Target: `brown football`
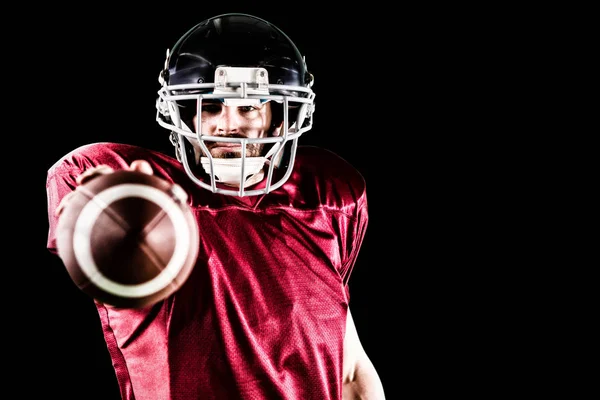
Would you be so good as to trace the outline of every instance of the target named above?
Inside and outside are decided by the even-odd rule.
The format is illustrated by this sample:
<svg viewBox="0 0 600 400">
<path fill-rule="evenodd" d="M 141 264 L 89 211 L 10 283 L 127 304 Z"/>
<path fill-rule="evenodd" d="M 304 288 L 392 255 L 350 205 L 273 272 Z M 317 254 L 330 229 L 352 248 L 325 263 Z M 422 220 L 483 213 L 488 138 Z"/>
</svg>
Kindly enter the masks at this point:
<svg viewBox="0 0 600 400">
<path fill-rule="evenodd" d="M 181 187 L 156 176 L 129 170 L 119 170 L 114 172 L 96 177 L 79 186 L 72 197 L 65 205 L 57 223 L 57 250 L 71 278 L 80 289 L 96 300 L 118 307 L 127 308 L 140 308 L 150 306 L 174 293 L 187 279 L 195 264 L 199 248 L 198 226 L 192 210 L 187 203 L 187 195 Z"/>
</svg>

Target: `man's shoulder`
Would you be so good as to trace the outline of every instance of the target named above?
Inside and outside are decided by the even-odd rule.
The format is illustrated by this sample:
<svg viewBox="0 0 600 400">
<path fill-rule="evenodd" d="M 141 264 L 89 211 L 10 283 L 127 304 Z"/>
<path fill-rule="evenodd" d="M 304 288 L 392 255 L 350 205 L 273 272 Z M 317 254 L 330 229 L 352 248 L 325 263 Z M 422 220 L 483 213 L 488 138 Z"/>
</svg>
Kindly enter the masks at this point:
<svg viewBox="0 0 600 400">
<path fill-rule="evenodd" d="M 290 179 L 292 185 L 300 189 L 295 192 L 301 193 L 301 203 L 309 207 L 324 206 L 336 209 L 348 209 L 356 206 L 360 207 L 366 203 L 366 181 L 358 169 L 345 159 L 336 153 L 325 148 L 314 146 L 300 146 L 297 151 L 293 172 Z"/>
<path fill-rule="evenodd" d="M 144 159 L 148 161 L 152 164 L 161 163 L 168 163 L 172 162 L 171 158 L 157 151 L 134 145 L 111 142 L 97 142 L 80 146 L 67 153 L 57 160 L 48 170 L 48 176 L 64 173 L 73 173 L 78 174 L 90 168 L 100 165 L 107 165 L 115 169 L 120 169 L 125 168 L 133 161 L 137 159 Z"/>
</svg>

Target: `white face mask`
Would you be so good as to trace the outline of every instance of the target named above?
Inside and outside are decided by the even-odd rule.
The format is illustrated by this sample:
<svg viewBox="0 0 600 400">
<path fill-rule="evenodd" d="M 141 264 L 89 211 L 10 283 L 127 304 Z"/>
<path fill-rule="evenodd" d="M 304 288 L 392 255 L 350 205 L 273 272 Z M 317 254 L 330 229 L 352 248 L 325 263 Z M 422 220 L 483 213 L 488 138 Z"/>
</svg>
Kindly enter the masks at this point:
<svg viewBox="0 0 600 400">
<path fill-rule="evenodd" d="M 242 162 L 242 158 L 213 158 L 214 173 L 216 181 L 222 183 L 233 186 L 239 187 L 240 183 Z M 245 157 L 244 182 L 244 188 L 245 188 L 261 180 L 263 176 L 262 169 L 266 161 L 266 157 Z M 211 171 L 210 164 L 210 159 L 207 157 L 201 157 L 201 163 L 206 173 L 210 175 Z"/>
</svg>

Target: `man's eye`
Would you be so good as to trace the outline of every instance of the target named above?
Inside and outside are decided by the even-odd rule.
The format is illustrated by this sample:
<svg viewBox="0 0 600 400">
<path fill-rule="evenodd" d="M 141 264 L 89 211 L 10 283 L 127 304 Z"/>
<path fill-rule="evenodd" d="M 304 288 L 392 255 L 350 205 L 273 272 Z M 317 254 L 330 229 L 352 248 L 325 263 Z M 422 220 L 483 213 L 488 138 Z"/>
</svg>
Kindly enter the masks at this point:
<svg viewBox="0 0 600 400">
<path fill-rule="evenodd" d="M 221 108 L 221 106 L 217 104 L 211 103 L 207 104 L 203 104 L 202 109 L 203 112 L 213 113 L 217 113 L 220 112 Z"/>
<path fill-rule="evenodd" d="M 239 109 L 240 111 L 245 113 L 250 112 L 257 110 L 257 108 L 253 106 L 240 106 Z"/>
</svg>

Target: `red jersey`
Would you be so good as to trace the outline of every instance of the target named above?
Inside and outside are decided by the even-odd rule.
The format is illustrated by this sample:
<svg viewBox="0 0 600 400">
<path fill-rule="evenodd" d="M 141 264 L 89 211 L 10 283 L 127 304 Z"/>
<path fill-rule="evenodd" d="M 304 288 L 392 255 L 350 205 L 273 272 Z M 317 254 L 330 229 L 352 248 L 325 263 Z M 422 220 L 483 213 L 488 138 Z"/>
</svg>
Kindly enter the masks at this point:
<svg viewBox="0 0 600 400">
<path fill-rule="evenodd" d="M 49 169 L 47 177 L 49 232 L 47 247 L 52 253 L 57 253 L 55 233 L 57 222 L 54 211 L 62 198 L 76 187 L 75 178 L 87 169 L 102 164 L 121 170 L 137 159 L 147 160 L 157 176 L 178 184 L 187 192 L 200 229 L 200 252 L 192 273 L 180 289 L 163 301 L 144 309 L 121 309 L 96 302 L 105 338 L 123 399 L 132 400 L 263 399 L 318 400 L 341 399 L 342 385 L 343 342 L 348 304 L 348 281 L 365 233 L 368 219 L 365 183 L 361 175 L 344 160 L 327 150 L 308 146 L 298 147 L 294 169 L 288 181 L 270 194 L 242 198 L 211 193 L 193 183 L 177 160 L 161 153 L 126 144 L 96 143 L 76 149 L 62 158 Z"/>
</svg>

